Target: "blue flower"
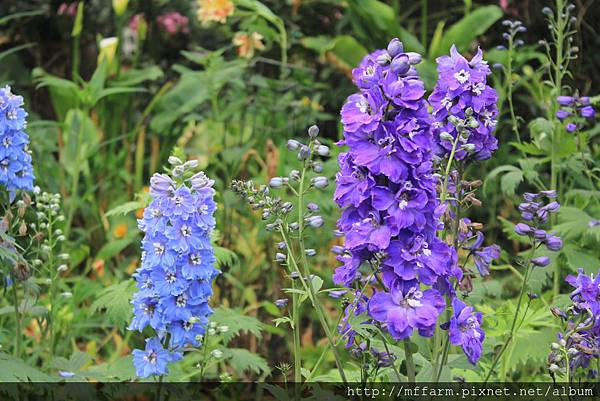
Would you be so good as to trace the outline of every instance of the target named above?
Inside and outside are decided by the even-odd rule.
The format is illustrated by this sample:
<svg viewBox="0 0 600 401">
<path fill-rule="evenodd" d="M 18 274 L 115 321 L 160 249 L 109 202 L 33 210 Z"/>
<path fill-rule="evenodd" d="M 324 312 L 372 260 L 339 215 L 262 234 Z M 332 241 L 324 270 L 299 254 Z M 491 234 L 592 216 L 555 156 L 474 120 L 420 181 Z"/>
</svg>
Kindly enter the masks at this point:
<svg viewBox="0 0 600 401">
<path fill-rule="evenodd" d="M 154 375 L 163 375 L 168 373 L 168 364 L 181 359 L 182 355 L 180 352 L 172 352 L 165 349 L 158 338 L 150 338 L 146 340 L 146 345 L 145 350 L 133 350 L 134 364 L 138 378 L 139 377 L 145 378 Z"/>
<path fill-rule="evenodd" d="M 212 311 L 207 302 L 212 294 L 212 281 L 220 272 L 214 267 L 215 259 L 210 239 L 215 225 L 213 214 L 215 210 L 213 182 L 201 172 L 186 180 L 178 176 L 174 179 L 164 174 L 156 174 L 152 177 L 150 192 L 152 200 L 137 225 L 145 233 L 142 243 L 142 263 L 134 275 L 139 291 L 133 296 L 134 317 L 128 329 L 143 331 L 148 325 L 154 330 L 158 338 L 163 339 L 169 338 L 168 349 L 163 349 L 157 338 L 148 341 L 146 351 L 134 350 L 136 369 L 140 377 L 165 373 L 167 364 L 180 358 L 182 349 L 187 345 L 198 346 Z"/>
<path fill-rule="evenodd" d="M 12 94 L 9 86 L 0 89 L 0 184 L 6 188 L 9 194 L 9 199 L 12 203 L 16 195 L 17 190 L 33 191 L 34 176 L 32 165 L 32 158 L 28 149 L 29 137 L 23 130 L 26 126 L 26 119 L 27 114 L 23 108 L 23 97 Z"/>
<path fill-rule="evenodd" d="M 485 338 L 485 334 L 481 326 L 483 314 L 480 312 L 475 313 L 472 306 L 466 306 L 466 304 L 457 298 L 454 298 L 452 302 L 453 314 L 449 322 L 445 323 L 442 327 L 449 330 L 449 338 L 452 345 L 457 346 L 461 346 L 469 361 L 475 366 L 480 357 L 482 352 L 482 343 Z"/>
</svg>

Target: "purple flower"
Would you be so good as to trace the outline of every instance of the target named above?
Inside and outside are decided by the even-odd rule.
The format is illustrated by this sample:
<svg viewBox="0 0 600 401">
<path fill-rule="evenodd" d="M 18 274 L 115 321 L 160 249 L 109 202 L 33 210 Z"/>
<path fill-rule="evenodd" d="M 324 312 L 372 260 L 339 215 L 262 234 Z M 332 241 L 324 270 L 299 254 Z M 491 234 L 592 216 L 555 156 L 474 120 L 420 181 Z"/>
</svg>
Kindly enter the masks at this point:
<svg viewBox="0 0 600 401">
<path fill-rule="evenodd" d="M 500 247 L 494 244 L 480 249 L 473 252 L 473 258 L 476 266 L 481 276 L 489 275 L 489 267 L 492 261 L 500 257 Z"/>
<path fill-rule="evenodd" d="M 362 93 L 351 95 L 347 100 L 341 111 L 342 122 L 344 126 L 345 131 L 351 133 L 355 133 L 359 131 L 364 133 L 376 130 L 383 117 L 383 112 L 387 105 L 380 90 L 375 88 Z"/>
<path fill-rule="evenodd" d="M 369 315 L 378 321 L 385 324 L 392 337 L 397 340 L 407 338 L 416 330 L 423 336 L 429 337 L 433 335 L 434 327 L 438 317 L 445 307 L 444 299 L 437 290 L 431 289 L 423 291 L 419 289 L 417 281 L 408 281 L 396 280 L 388 292 L 378 292 L 373 295 L 369 303 Z"/>
<path fill-rule="evenodd" d="M 435 235 L 441 226 L 440 217 L 443 211 L 437 198 L 433 161 L 433 137 L 424 86 L 414 66 L 422 59 L 417 53 L 405 53 L 399 39 L 393 39 L 386 50 L 379 50 L 367 56 L 353 72 L 353 78 L 360 92 L 349 97 L 341 112 L 345 138 L 338 144 L 349 148 L 338 157 L 340 169 L 336 177 L 335 201 L 342 210 L 337 226 L 345 235 L 345 243 L 336 259 L 343 264 L 334 271 L 333 279 L 336 284 L 351 287 L 366 276 L 380 275 L 385 288 L 363 303 L 373 318 L 383 323 L 394 338 L 405 338 L 415 330 L 426 336 L 432 335 L 438 315 L 445 305 L 442 294 L 453 295 L 454 287 L 450 277 L 459 278 L 462 274 L 457 265 L 457 253 Z M 476 69 L 484 68 L 475 60 Z M 488 99 L 488 92 L 481 93 L 483 98 Z"/>
<path fill-rule="evenodd" d="M 449 330 L 449 336 L 451 344 L 455 346 L 461 346 L 469 361 L 475 366 L 480 357 L 482 352 L 482 344 L 485 338 L 485 334 L 481 326 L 483 314 L 480 312 L 475 313 L 472 306 L 465 306 L 467 305 L 456 297 L 452 301 L 453 315 L 449 322 L 445 323 L 442 327 Z"/>
<path fill-rule="evenodd" d="M 495 90 L 487 85 L 486 81 L 490 71 L 480 49 L 471 61 L 467 61 L 453 46 L 450 55 L 437 58 L 439 79 L 429 100 L 433 108 L 433 115 L 434 119 L 433 128 L 437 146 L 436 152 L 437 156 L 445 156 L 451 153 L 453 147 L 456 147 L 454 156 L 458 161 L 467 158 L 478 160 L 488 159 L 497 148 L 497 141 L 493 134 L 496 128 L 497 106 L 497 95 Z M 451 140 L 447 140 L 448 135 Z"/>
</svg>

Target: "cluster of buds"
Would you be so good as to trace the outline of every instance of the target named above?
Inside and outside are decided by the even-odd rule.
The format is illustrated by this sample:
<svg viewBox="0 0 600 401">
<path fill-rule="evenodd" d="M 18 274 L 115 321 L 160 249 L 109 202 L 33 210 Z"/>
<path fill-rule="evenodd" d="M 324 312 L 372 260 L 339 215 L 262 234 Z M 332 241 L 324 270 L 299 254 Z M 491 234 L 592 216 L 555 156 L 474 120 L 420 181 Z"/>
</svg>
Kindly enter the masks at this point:
<svg viewBox="0 0 600 401">
<path fill-rule="evenodd" d="M 278 197 L 271 196 L 269 188 L 264 185 L 257 186 L 251 181 L 233 180 L 231 186 L 232 191 L 237 194 L 245 200 L 253 210 L 260 210 L 262 219 L 268 222 L 265 228 L 269 231 L 276 230 L 293 208 L 292 202 L 284 202 Z"/>
<path fill-rule="evenodd" d="M 59 253 L 62 243 L 66 242 L 66 237 L 61 228 L 65 218 L 61 211 L 61 195 L 42 192 L 35 197 L 35 205 L 37 222 L 29 225 L 36 233 L 36 238 L 40 241 L 41 257 L 33 260 L 33 263 L 36 268 L 41 268 L 44 264 L 48 264 L 50 269 L 56 269 L 56 272 L 51 272 L 50 277 L 68 270 L 67 263 L 69 259 L 69 255 L 65 253 Z M 51 280 L 49 277 L 48 282 L 49 285 Z M 58 255 L 56 260 L 54 255 Z"/>
<path fill-rule="evenodd" d="M 502 37 L 506 41 L 506 45 L 500 45 L 496 47 L 499 50 L 505 50 L 508 48 L 516 48 L 524 45 L 524 41 L 522 39 L 518 39 L 517 37 L 519 33 L 523 33 L 527 31 L 527 29 L 520 20 L 503 20 L 502 25 L 507 28 L 507 31 L 503 33 Z"/>
<path fill-rule="evenodd" d="M 535 194 L 526 192 L 523 196 L 525 202 L 521 203 L 518 208 L 524 221 L 516 224 L 514 229 L 515 233 L 521 236 L 529 236 L 535 249 L 543 243 L 549 251 L 559 251 L 562 247 L 562 241 L 560 237 L 551 233 L 546 232 L 541 226 L 547 222 L 550 214 L 555 213 L 559 210 L 560 204 L 554 200 L 557 196 L 556 191 L 550 190 Z M 529 261 L 535 266 L 544 267 L 550 263 L 550 258 L 546 256 L 540 256 Z"/>
<path fill-rule="evenodd" d="M 591 106 L 589 97 L 569 96 L 558 96 L 557 101 L 561 108 L 556 113 L 556 117 L 561 121 L 566 122 L 565 128 L 567 132 L 572 133 L 578 130 L 582 127 L 586 120 L 593 120 L 596 114 L 595 109 Z"/>
<path fill-rule="evenodd" d="M 364 362 L 363 370 L 370 372 L 378 369 L 392 366 L 396 360 L 396 356 L 390 352 L 380 350 L 372 346 L 368 346 L 366 342 L 361 343 L 353 346 L 350 351 L 350 355 L 354 358 Z"/>
</svg>

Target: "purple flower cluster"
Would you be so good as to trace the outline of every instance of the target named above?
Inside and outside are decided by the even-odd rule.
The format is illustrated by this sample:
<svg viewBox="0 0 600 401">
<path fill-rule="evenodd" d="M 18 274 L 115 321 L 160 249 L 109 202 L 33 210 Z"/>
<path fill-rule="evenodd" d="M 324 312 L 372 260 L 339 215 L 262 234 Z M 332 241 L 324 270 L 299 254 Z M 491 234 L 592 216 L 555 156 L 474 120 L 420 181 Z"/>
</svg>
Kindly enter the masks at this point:
<svg viewBox="0 0 600 401">
<path fill-rule="evenodd" d="M 199 346 L 199 337 L 205 333 L 205 328 L 212 311 L 208 304 L 212 291 L 212 281 L 219 272 L 214 266 L 215 260 L 210 237 L 215 224 L 213 214 L 215 210 L 213 182 L 200 172 L 187 179 L 182 178 L 189 162 L 173 169 L 175 179 L 165 174 L 155 174 L 151 179 L 150 195 L 153 201 L 145 208 L 143 217 L 139 222 L 139 227 L 145 233 L 142 243 L 142 263 L 134 275 L 139 290 L 133 297 L 134 317 L 129 329 L 142 331 L 149 325 L 158 335 L 146 341 L 146 350 L 133 350 L 135 368 L 139 377 L 167 374 L 167 364 L 182 358 L 181 350 L 185 345 Z"/>
<path fill-rule="evenodd" d="M 570 275 L 566 277 L 566 281 L 575 289 L 569 294 L 573 304 L 567 309 L 567 313 L 560 311 L 559 315 L 567 320 L 567 331 L 558 335 L 559 344 L 553 344 L 553 350 L 549 358 L 549 368 L 552 373 L 560 369 L 560 365 L 566 365 L 564 361 L 569 360 L 569 366 L 563 366 L 574 372 L 579 368 L 588 368 L 593 360 L 600 357 L 600 272 L 595 278 L 593 274 L 587 275 L 579 268 L 577 276 Z M 588 373 L 589 378 L 595 378 L 599 372 L 591 368 Z"/>
<path fill-rule="evenodd" d="M 12 203 L 16 195 L 17 190 L 33 191 L 33 186 L 34 178 L 32 164 L 32 158 L 28 148 L 29 138 L 27 134 L 23 131 L 26 127 L 26 118 L 27 114 L 23 108 L 23 97 L 12 94 L 9 86 L 0 89 L 0 184 L 6 188 L 9 194 L 9 199 Z"/>
<path fill-rule="evenodd" d="M 556 117 L 560 120 L 568 123 L 564 126 L 568 133 L 572 133 L 581 128 L 583 121 L 588 120 L 594 120 L 596 113 L 595 109 L 591 106 L 589 97 L 567 96 L 558 96 L 557 101 L 561 108 L 556 113 Z"/>
<path fill-rule="evenodd" d="M 424 97 L 425 89 L 413 66 L 422 60 L 418 54 L 404 52 L 402 44 L 398 39 L 393 39 L 385 50 L 379 50 L 365 57 L 353 72 L 354 81 L 361 91 L 350 96 L 340 112 L 344 130 L 344 138 L 338 145 L 347 145 L 349 149 L 338 156 L 340 170 L 337 175 L 334 198 L 340 208 L 344 208 L 337 226 L 346 235 L 343 254 L 337 257 L 343 265 L 334 271 L 334 282 L 349 287 L 361 277 L 360 269 L 370 267 L 370 275 L 379 271 L 386 290 L 374 294 L 368 302 L 368 311 L 373 318 L 383 324 L 395 339 L 407 338 L 414 330 L 426 336 L 432 336 L 438 316 L 445 306 L 442 295 L 452 293 L 453 289 L 450 278 L 460 276 L 455 252 L 435 235 L 440 226 L 439 218 L 443 211 L 437 199 L 435 178 L 433 174 L 431 120 Z M 421 289 L 424 285 L 432 288 Z"/>
<path fill-rule="evenodd" d="M 455 346 L 461 346 L 469 361 L 475 366 L 480 357 L 482 352 L 482 344 L 485 338 L 485 334 L 481 327 L 482 320 L 483 316 L 481 312 L 474 312 L 473 307 L 467 305 L 456 297 L 452 302 L 453 314 L 449 322 L 445 323 L 442 327 L 449 330 L 449 335 L 450 343 Z"/>
<path fill-rule="evenodd" d="M 498 112 L 496 104 L 497 100 L 497 92 L 486 83 L 490 70 L 479 48 L 476 55 L 469 61 L 459 54 L 455 46 L 452 46 L 450 56 L 442 56 L 437 59 L 439 77 L 433 92 L 429 98 L 433 111 L 434 122 L 433 129 L 437 144 L 436 155 L 442 157 L 451 153 L 455 148 L 454 159 L 459 160 L 470 158 L 477 160 L 482 160 L 490 158 L 493 151 L 497 149 L 497 140 L 493 135 L 497 123 L 496 119 Z"/>
<path fill-rule="evenodd" d="M 557 196 L 556 191 L 550 190 L 535 194 L 526 192 L 523 196 L 525 201 L 518 206 L 522 219 L 526 222 L 521 222 L 515 225 L 514 232 L 521 236 L 527 236 L 533 241 L 534 248 L 543 243 L 549 251 L 559 251 L 563 244 L 561 238 L 551 233 L 549 233 L 540 227 L 547 222 L 550 214 L 555 213 L 559 210 L 560 204 L 554 200 Z M 550 258 L 547 256 L 541 256 L 532 259 L 530 262 L 535 266 L 544 267 L 550 263 Z"/>
</svg>

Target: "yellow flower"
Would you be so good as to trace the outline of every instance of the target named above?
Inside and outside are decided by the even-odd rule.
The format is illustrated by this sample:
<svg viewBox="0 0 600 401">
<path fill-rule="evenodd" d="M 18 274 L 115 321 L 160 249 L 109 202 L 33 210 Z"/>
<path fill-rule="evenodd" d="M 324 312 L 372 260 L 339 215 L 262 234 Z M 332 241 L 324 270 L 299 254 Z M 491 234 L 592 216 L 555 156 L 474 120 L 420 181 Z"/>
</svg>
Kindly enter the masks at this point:
<svg viewBox="0 0 600 401">
<path fill-rule="evenodd" d="M 114 9 L 116 15 L 120 17 L 124 14 L 127 8 L 129 0 L 114 0 L 112 1 L 113 11 Z"/>
<path fill-rule="evenodd" d="M 223 23 L 225 23 L 227 18 L 232 15 L 235 9 L 234 4 L 229 0 L 197 0 L 198 8 L 197 14 L 198 20 L 205 24 L 213 21 Z"/>
<path fill-rule="evenodd" d="M 237 47 L 237 51 L 239 56 L 245 58 L 252 58 L 255 50 L 264 50 L 265 47 L 262 41 L 263 36 L 255 31 L 250 34 L 239 32 L 235 34 L 233 40 L 233 44 Z"/>
</svg>

